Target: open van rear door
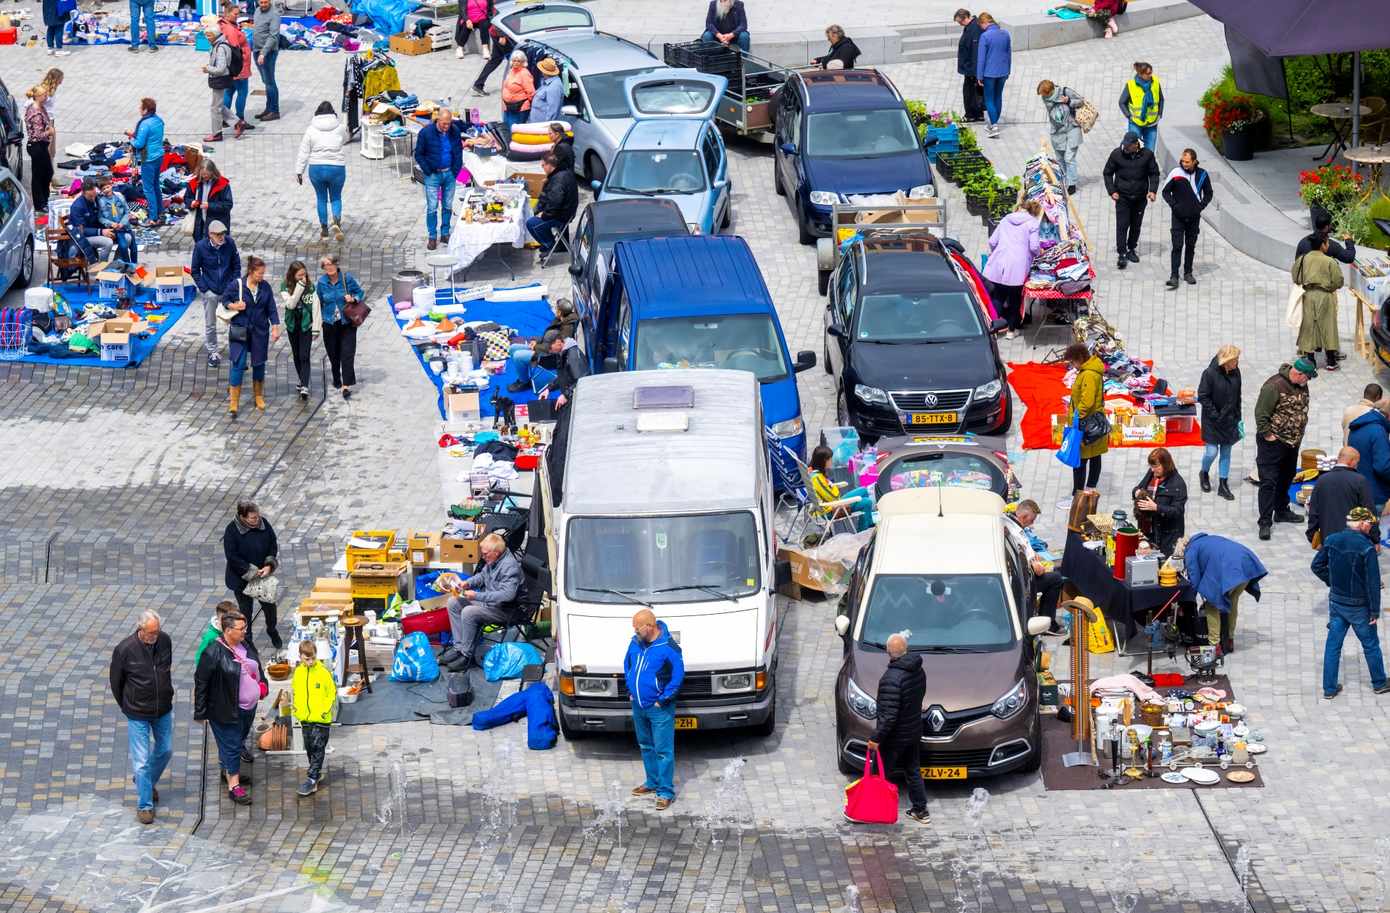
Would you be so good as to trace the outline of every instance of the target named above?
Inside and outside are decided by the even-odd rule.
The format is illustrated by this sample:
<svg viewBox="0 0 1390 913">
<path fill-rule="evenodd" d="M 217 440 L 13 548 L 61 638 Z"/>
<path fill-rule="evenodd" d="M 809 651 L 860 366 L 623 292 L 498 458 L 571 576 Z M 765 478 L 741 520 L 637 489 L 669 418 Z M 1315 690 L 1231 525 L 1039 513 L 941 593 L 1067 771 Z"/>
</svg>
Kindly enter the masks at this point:
<svg viewBox="0 0 1390 913">
<path fill-rule="evenodd" d="M 706 74 L 693 69 L 662 69 L 628 78 L 624 82 L 624 89 L 634 120 L 647 120 L 670 117 L 706 120 L 712 116 L 728 85 L 728 80 L 722 76 Z"/>
<path fill-rule="evenodd" d="M 516 3 L 498 4 L 492 23 L 497 29 L 519 44 L 529 39 L 543 39 L 546 35 L 563 34 L 592 34 L 596 31 L 593 15 L 580 4 L 565 2 L 543 2 L 530 4 Z"/>
</svg>

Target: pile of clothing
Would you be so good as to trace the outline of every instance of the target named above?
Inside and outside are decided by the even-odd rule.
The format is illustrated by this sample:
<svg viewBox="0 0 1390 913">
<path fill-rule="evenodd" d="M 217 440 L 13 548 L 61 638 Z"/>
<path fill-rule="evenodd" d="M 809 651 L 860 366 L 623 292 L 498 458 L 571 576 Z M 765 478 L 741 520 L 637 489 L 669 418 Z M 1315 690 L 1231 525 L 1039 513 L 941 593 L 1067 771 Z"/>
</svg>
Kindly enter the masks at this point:
<svg viewBox="0 0 1390 913">
<path fill-rule="evenodd" d="M 1113 395 L 1128 395 L 1142 404 L 1151 396 L 1165 394 L 1168 388 L 1166 381 L 1156 375 L 1151 365 L 1127 353 L 1123 340 L 1111 325 L 1100 316 L 1092 314 L 1074 321 L 1074 332 L 1105 365 L 1104 393 L 1107 397 Z M 1071 366 L 1063 379 L 1069 390 L 1075 379 L 1076 369 Z"/>
<path fill-rule="evenodd" d="M 147 204 L 137 168 L 131 166 L 128 144 L 112 141 L 92 145 L 75 142 L 62 149 L 67 158 L 54 165 L 61 172 L 71 172 L 71 180 L 62 190 L 63 196 L 74 197 L 80 193 L 83 179 L 110 177 L 115 191 L 124 197 L 128 205 L 131 224 L 136 228 L 136 241 L 141 244 L 158 244 L 159 238 L 155 226 L 178 223 L 187 213 L 183 200 L 187 186 L 201 163 L 200 148 L 166 143 L 160 174 L 161 218 L 157 224 L 149 218 Z"/>
<path fill-rule="evenodd" d="M 1060 182 L 1061 167 L 1054 159 L 1039 155 L 1026 163 L 1022 178 L 1024 199 L 1037 201 L 1043 210 L 1039 231 L 1042 249 L 1033 262 L 1026 285 L 1033 290 L 1052 290 L 1071 295 L 1089 289 L 1095 274 L 1082 232 L 1072 219 L 1065 188 Z"/>
</svg>

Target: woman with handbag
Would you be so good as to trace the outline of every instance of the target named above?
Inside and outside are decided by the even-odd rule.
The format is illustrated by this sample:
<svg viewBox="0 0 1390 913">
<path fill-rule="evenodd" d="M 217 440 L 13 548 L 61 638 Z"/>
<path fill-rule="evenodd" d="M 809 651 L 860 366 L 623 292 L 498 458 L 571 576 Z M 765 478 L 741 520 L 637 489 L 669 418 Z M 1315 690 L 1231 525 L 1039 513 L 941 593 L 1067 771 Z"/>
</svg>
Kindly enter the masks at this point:
<svg viewBox="0 0 1390 913">
<path fill-rule="evenodd" d="M 319 261 L 322 272 L 315 285 L 321 313 L 324 346 L 330 361 L 334 387 L 340 388 L 344 401 L 351 398 L 352 388 L 356 383 L 355 366 L 356 332 L 363 318 L 354 319 L 355 315 L 363 314 L 366 307 L 362 300 L 363 292 L 355 277 L 340 268 L 337 254 L 327 254 Z"/>
<path fill-rule="evenodd" d="M 269 344 L 279 339 L 281 327 L 274 294 L 265 278 L 265 261 L 251 254 L 246 260 L 246 279 L 237 279 L 224 293 L 228 309 L 235 312 L 228 327 L 229 355 L 231 362 L 229 374 L 229 415 L 233 420 L 237 416 L 245 368 L 249 360 L 252 371 L 254 402 L 257 410 L 265 411 L 264 381 Z"/>
<path fill-rule="evenodd" d="M 1073 496 L 1083 491 L 1094 491 L 1098 483 L 1103 455 L 1108 451 L 1110 426 L 1104 410 L 1104 364 L 1099 357 L 1092 355 L 1084 343 L 1072 343 L 1065 351 L 1064 359 L 1078 371 L 1071 390 L 1070 403 L 1070 417 L 1079 427 L 1082 435 L 1081 464 L 1073 469 Z"/>
<path fill-rule="evenodd" d="M 312 329 L 316 296 L 315 289 L 308 279 L 306 264 L 297 260 L 290 264 L 280 288 L 280 298 L 285 326 L 289 337 L 295 369 L 299 382 L 297 390 L 300 400 L 307 401 L 311 372 Z"/>
<path fill-rule="evenodd" d="M 1188 497 L 1186 483 L 1176 469 L 1171 453 L 1165 448 L 1160 447 L 1152 450 L 1147 458 L 1148 470 L 1133 492 L 1136 516 L 1141 530 L 1151 543 L 1166 556 L 1171 556 L 1178 542 L 1185 533 L 1185 508 Z"/>
<path fill-rule="evenodd" d="M 1076 111 L 1084 104 L 1084 100 L 1072 89 L 1056 85 L 1053 81 L 1044 79 L 1038 85 L 1036 90 L 1044 105 L 1048 119 L 1051 143 L 1064 175 L 1068 194 L 1076 194 L 1078 177 L 1077 159 L 1083 140 L 1083 130 L 1076 117 Z"/>
<path fill-rule="evenodd" d="M 257 651 L 247 635 L 248 621 L 242 613 L 233 612 L 224 616 L 222 634 L 205 649 L 199 659 L 195 675 L 194 720 L 208 723 L 217 745 L 220 765 L 230 800 L 239 805 L 251 805 L 251 797 L 245 787 L 251 785 L 251 777 L 240 774 L 241 765 L 254 760 L 245 747 L 245 739 L 253 724 L 258 701 L 269 692 Z"/>
<path fill-rule="evenodd" d="M 237 503 L 235 519 L 224 529 L 223 544 L 226 562 L 224 581 L 235 597 L 241 613 L 248 619 L 252 619 L 255 602 L 260 603 L 268 636 L 276 650 L 283 645 L 277 630 L 277 608 L 276 603 L 277 579 L 273 575 L 278 568 L 278 539 L 271 525 L 261 514 L 255 501 L 244 500 Z"/>
<path fill-rule="evenodd" d="M 505 129 L 509 137 L 511 129 L 514 125 L 527 122 L 532 100 L 536 92 L 534 80 L 529 70 L 526 53 L 518 49 L 511 54 L 510 67 L 502 82 L 501 95 L 503 108 L 502 117 Z"/>
</svg>

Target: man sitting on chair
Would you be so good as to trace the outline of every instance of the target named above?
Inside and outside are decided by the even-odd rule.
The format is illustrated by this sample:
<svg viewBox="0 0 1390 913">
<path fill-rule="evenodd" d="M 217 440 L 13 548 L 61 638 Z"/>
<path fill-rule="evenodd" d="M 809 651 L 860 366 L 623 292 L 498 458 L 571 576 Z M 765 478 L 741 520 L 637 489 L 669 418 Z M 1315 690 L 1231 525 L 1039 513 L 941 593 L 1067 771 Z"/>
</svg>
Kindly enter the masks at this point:
<svg viewBox="0 0 1390 913">
<path fill-rule="evenodd" d="M 873 500 L 866 488 L 860 487 L 842 492 L 838 484 L 831 480 L 829 474 L 833 453 L 828 446 L 815 447 L 810 458 L 811 480 L 814 495 L 819 505 L 845 501 L 854 502 L 846 505 L 848 515 L 853 521 L 857 532 L 873 526 Z"/>
<path fill-rule="evenodd" d="M 510 551 L 501 535 L 492 532 L 480 541 L 482 565 L 478 572 L 464 580 L 447 602 L 447 611 L 454 645 L 440 655 L 439 662 L 450 671 L 463 672 L 472 664 L 484 625 L 507 625 L 515 619 L 525 592 L 523 573 L 519 561 Z"/>
<path fill-rule="evenodd" d="M 537 200 L 536 214 L 527 220 L 526 226 L 529 233 L 541 247 L 543 254 L 549 253 L 556 243 L 554 231 L 566 225 L 576 214 L 579 202 L 577 183 L 573 171 L 559 168 L 557 158 L 551 153 L 543 159 L 543 169 L 547 177 Z"/>
<path fill-rule="evenodd" d="M 100 263 L 108 258 L 115 244 L 115 231 L 102 225 L 98 198 L 98 181 L 93 178 L 84 178 L 80 195 L 73 201 L 68 217 L 68 232 L 74 244 L 91 266 Z"/>
</svg>

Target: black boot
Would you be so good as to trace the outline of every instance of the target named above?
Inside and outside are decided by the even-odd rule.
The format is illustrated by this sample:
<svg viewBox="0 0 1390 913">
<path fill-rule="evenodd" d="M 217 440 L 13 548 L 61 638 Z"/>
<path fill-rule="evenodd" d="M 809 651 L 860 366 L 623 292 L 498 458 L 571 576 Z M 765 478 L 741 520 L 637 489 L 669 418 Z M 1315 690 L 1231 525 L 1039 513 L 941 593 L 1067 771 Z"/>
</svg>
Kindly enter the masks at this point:
<svg viewBox="0 0 1390 913">
<path fill-rule="evenodd" d="M 1199 477 L 1201 490 L 1206 493 L 1211 493 L 1211 487 L 1209 473 L 1204 470 L 1199 472 Z"/>
<path fill-rule="evenodd" d="M 1179 279 L 1177 275 L 1171 275 L 1165 284 L 1166 288 L 1170 290 L 1177 289 L 1179 286 Z"/>
<path fill-rule="evenodd" d="M 1339 370 L 1340 352 L 1336 350 L 1326 350 L 1326 363 L 1325 370 L 1332 372 Z"/>
<path fill-rule="evenodd" d="M 1231 502 L 1236 499 L 1229 487 L 1227 479 L 1223 478 L 1219 480 L 1217 492 L 1220 497 Z"/>
</svg>

